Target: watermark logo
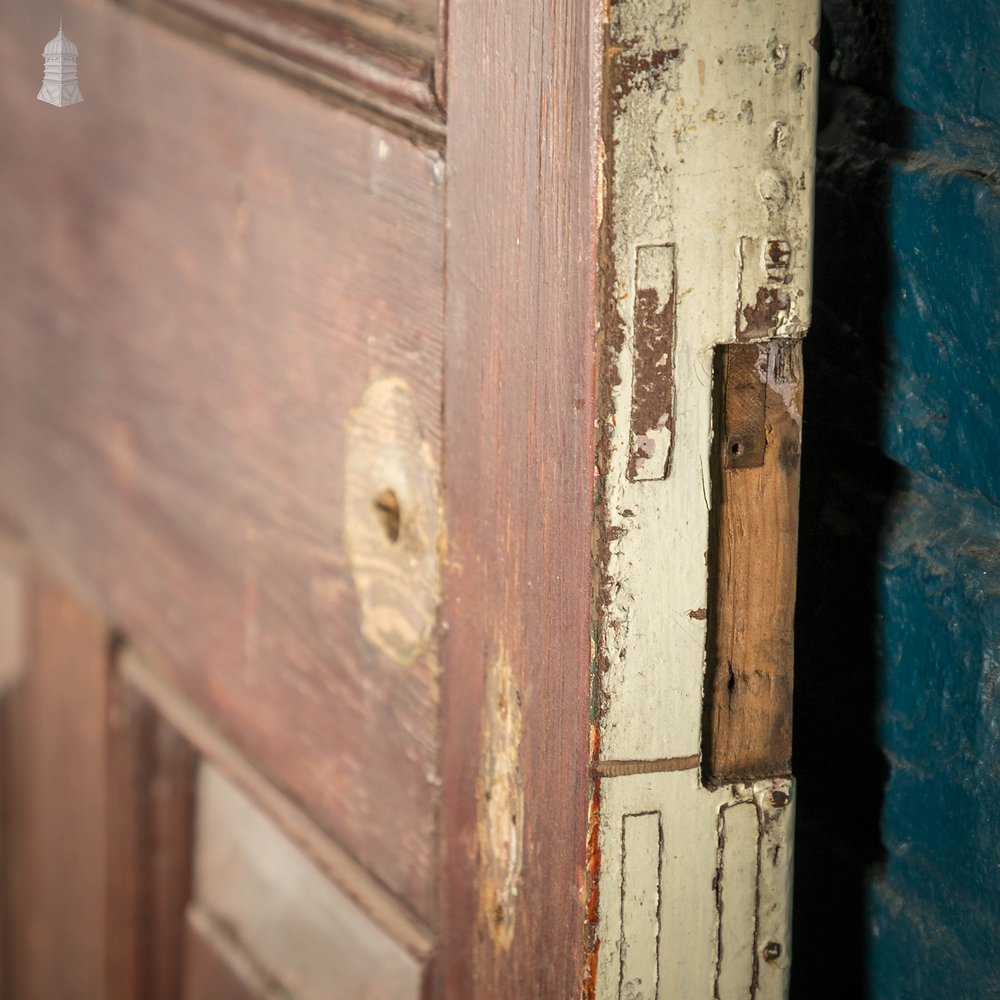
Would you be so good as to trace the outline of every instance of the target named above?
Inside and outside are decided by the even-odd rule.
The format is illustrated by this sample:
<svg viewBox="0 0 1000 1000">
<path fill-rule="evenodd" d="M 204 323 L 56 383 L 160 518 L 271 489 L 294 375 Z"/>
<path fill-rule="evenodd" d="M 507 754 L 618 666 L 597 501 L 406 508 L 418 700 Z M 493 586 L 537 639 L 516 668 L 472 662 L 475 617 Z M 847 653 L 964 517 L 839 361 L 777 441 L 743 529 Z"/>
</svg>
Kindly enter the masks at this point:
<svg viewBox="0 0 1000 1000">
<path fill-rule="evenodd" d="M 77 71 L 78 47 L 64 34 L 61 20 L 58 34 L 46 44 L 43 51 L 44 67 L 44 79 L 36 99 L 58 107 L 64 107 L 81 102 L 83 98 L 79 88 Z"/>
</svg>

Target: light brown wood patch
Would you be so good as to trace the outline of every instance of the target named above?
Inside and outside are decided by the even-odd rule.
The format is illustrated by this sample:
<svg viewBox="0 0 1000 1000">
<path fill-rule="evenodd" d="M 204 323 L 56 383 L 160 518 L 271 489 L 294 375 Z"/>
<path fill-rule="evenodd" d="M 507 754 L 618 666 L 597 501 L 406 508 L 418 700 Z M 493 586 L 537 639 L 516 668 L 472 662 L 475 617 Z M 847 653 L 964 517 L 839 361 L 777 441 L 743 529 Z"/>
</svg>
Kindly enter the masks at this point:
<svg viewBox="0 0 1000 1000">
<path fill-rule="evenodd" d="M 761 343 L 725 345 L 717 350 L 715 379 L 716 421 L 710 563 L 710 591 L 704 739 L 704 778 L 708 785 L 789 773 L 791 752 L 793 638 L 802 392 L 801 342 L 776 339 Z"/>
<path fill-rule="evenodd" d="M 367 640 L 400 665 L 410 665 L 430 640 L 440 597 L 439 541 L 440 523 L 438 476 L 433 451 L 423 437 L 411 391 L 400 378 L 383 378 L 372 381 L 347 423 L 344 492 L 345 547 L 361 611 L 361 629 Z"/>
<path fill-rule="evenodd" d="M 524 798 L 519 767 L 519 754 L 521 735 L 521 698 L 509 663 L 502 652 L 491 660 L 487 670 L 483 727 L 484 745 L 477 791 L 478 809 L 477 829 L 481 872 L 481 914 L 496 945 L 506 951 L 510 948 L 513 938 L 518 890 L 522 864 L 522 830 L 524 823 Z"/>
</svg>

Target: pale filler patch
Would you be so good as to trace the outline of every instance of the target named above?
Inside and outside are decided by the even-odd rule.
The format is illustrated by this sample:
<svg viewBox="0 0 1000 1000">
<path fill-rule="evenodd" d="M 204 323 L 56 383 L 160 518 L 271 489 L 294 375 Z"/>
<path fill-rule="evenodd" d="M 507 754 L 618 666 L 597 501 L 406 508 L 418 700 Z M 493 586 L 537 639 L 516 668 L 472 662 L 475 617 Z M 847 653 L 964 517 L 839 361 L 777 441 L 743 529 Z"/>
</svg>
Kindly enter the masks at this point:
<svg viewBox="0 0 1000 1000">
<path fill-rule="evenodd" d="M 477 825 L 481 882 L 480 909 L 495 945 L 506 951 L 512 942 L 516 913 L 516 900 L 521 870 L 523 831 L 523 792 L 519 767 L 519 751 L 521 735 L 521 703 L 509 663 L 501 651 L 488 665 L 484 700 L 483 751 L 477 788 Z"/>
<path fill-rule="evenodd" d="M 431 638 L 440 599 L 440 503 L 437 465 L 430 444 L 423 439 L 412 395 L 404 380 L 385 376 L 371 382 L 347 421 L 344 528 L 347 557 L 361 609 L 361 630 L 367 640 L 397 663 L 410 665 Z"/>
</svg>

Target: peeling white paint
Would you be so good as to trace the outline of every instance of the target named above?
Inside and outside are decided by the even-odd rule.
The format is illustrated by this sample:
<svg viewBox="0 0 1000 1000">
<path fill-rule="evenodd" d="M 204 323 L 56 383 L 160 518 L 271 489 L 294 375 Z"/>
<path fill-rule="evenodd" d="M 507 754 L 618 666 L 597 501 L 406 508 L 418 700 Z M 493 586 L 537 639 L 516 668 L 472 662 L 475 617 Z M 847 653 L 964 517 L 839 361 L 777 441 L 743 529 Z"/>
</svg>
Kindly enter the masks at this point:
<svg viewBox="0 0 1000 1000">
<path fill-rule="evenodd" d="M 608 10 L 613 73 L 606 170 L 614 302 L 625 338 L 605 375 L 614 386 L 601 471 L 608 544 L 597 660 L 603 664 L 598 720 L 602 761 L 641 761 L 687 758 L 700 754 L 705 656 L 714 348 L 727 342 L 803 336 L 809 323 L 818 18 L 818 0 L 620 0 Z M 768 812 L 772 787 L 790 795 L 788 782 L 711 790 L 701 787 L 698 769 L 648 774 L 617 774 L 601 782 L 598 998 L 779 998 L 787 989 L 791 806 Z M 637 289 L 675 289 L 672 421 L 657 426 L 655 447 L 672 449 L 669 476 L 629 476 L 635 374 Z M 633 825 L 637 816 L 655 816 L 663 837 L 655 895 L 646 882 L 654 869 L 643 848 L 631 853 L 626 845 L 654 820 Z M 735 923 L 720 922 L 716 887 L 720 828 L 735 824 L 725 843 L 724 911 Z M 648 969 L 632 974 L 633 960 L 649 963 L 648 939 L 649 905 L 658 900 L 656 977 Z M 637 276 L 640 248 L 671 248 L 642 258 L 644 274 Z M 777 863 L 760 859 L 777 847 Z"/>
</svg>

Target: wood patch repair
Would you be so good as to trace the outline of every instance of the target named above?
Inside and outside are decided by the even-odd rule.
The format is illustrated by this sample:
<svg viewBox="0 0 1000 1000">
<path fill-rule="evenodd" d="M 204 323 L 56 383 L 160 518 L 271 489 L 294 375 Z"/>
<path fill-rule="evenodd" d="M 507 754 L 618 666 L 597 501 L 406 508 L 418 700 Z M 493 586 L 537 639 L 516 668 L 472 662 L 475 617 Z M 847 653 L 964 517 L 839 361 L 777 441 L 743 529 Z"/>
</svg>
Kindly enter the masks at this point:
<svg viewBox="0 0 1000 1000">
<path fill-rule="evenodd" d="M 592 772 L 597 778 L 610 777 L 620 777 L 628 775 L 657 773 L 689 770 L 698 767 L 701 755 L 695 754 L 686 757 L 657 759 L 653 760 L 601 760 L 594 763 L 592 767 Z"/>
<path fill-rule="evenodd" d="M 477 822 L 481 894 L 480 903 L 481 915 L 497 948 L 507 951 L 512 943 L 516 916 L 516 903 L 522 863 L 523 797 L 519 759 L 521 735 L 521 699 L 508 661 L 502 652 L 488 664 L 484 696 L 483 749 L 477 792 Z"/>
<path fill-rule="evenodd" d="M 797 538 L 802 391 L 801 342 L 774 340 L 762 343 L 725 345 L 717 349 L 715 379 L 718 421 L 713 450 L 714 481 L 709 554 L 710 578 L 707 655 L 704 778 L 709 786 L 789 773 L 791 753 L 793 630 Z"/>
<path fill-rule="evenodd" d="M 397 378 L 378 378 L 370 383 L 346 426 L 345 542 L 354 585 L 361 608 L 361 630 L 368 641 L 400 665 L 412 664 L 431 637 L 440 598 L 440 506 L 437 468 L 431 448 L 423 438 L 412 395 L 405 382 Z"/>
</svg>

